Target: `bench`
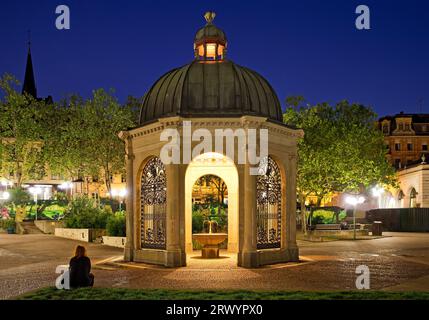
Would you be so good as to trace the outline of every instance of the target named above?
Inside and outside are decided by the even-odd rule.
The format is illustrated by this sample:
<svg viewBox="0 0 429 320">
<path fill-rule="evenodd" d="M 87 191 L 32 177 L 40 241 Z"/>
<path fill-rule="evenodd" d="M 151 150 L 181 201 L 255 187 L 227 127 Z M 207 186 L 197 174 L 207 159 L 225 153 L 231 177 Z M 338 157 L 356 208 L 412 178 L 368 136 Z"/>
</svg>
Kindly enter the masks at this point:
<svg viewBox="0 0 429 320">
<path fill-rule="evenodd" d="M 341 225 L 339 224 L 317 224 L 316 223 L 315 230 L 341 230 Z"/>
</svg>

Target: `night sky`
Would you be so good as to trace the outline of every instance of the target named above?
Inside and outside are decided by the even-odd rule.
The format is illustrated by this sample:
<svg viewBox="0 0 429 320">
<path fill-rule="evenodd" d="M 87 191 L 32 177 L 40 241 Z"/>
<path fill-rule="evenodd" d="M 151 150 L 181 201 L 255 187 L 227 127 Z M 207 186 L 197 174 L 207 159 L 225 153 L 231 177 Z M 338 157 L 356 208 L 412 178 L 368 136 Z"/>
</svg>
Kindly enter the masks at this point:
<svg viewBox="0 0 429 320">
<path fill-rule="evenodd" d="M 309 103 L 334 102 L 344 99 L 372 106 L 380 116 L 404 111 L 410 113 L 429 112 L 429 1 L 410 0 L 406 1 L 379 0 L 273 1 L 197 1 L 189 0 L 173 1 L 115 0 L 43 1 L 2 0 L 0 4 L 0 74 L 8 72 L 23 80 L 27 50 L 27 30 L 31 28 L 32 52 L 39 97 L 52 95 L 56 101 L 70 93 L 78 93 L 86 97 L 96 88 L 113 88 L 122 103 L 128 95 L 142 96 L 159 77 L 170 69 L 189 63 L 193 58 L 193 39 L 196 31 L 205 24 L 203 16 L 205 11 L 212 10 L 218 13 L 214 23 L 226 32 L 228 39 L 228 57 L 236 63 L 254 69 L 270 81 L 284 106 L 285 96 L 303 94 Z M 371 30 L 360 31 L 355 28 L 355 8 L 360 4 L 367 4 L 371 10 Z M 62 4 L 69 5 L 71 13 L 71 30 L 60 31 L 55 28 L 55 7 Z"/>
</svg>

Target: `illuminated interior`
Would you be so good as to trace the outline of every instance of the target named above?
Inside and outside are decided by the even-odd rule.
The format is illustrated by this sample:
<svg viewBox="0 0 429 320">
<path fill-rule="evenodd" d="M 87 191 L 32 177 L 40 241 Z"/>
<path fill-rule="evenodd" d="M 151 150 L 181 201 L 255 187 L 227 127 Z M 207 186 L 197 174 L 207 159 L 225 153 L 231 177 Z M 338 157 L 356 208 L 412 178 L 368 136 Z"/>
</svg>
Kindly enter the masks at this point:
<svg viewBox="0 0 429 320">
<path fill-rule="evenodd" d="M 221 44 L 215 43 L 203 43 L 205 44 L 198 45 L 195 51 L 197 60 L 210 61 L 219 61 L 224 60 L 225 54 L 225 46 Z"/>
</svg>

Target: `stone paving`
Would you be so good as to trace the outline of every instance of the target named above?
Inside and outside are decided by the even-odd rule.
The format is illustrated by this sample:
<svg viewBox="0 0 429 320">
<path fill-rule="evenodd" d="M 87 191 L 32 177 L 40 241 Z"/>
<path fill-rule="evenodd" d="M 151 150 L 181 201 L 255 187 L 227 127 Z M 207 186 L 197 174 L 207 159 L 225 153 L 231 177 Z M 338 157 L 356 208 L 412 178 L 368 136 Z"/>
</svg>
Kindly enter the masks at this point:
<svg viewBox="0 0 429 320">
<path fill-rule="evenodd" d="M 396 290 L 416 290 L 429 291 L 429 233 L 388 233 L 386 237 L 371 240 L 318 242 L 298 241 L 302 262 L 268 266 L 258 269 L 244 269 L 236 266 L 236 257 L 225 252 L 221 252 L 222 259 L 214 260 L 201 259 L 198 252 L 188 257 L 188 267 L 169 269 L 151 265 L 121 262 L 121 249 L 94 244 L 86 244 L 96 279 L 96 286 L 105 287 L 197 289 L 241 289 L 266 290 L 355 290 L 356 266 L 364 264 L 369 267 L 371 275 L 371 289 Z M 46 235 L 12 235 L 0 234 L 0 299 L 10 298 L 41 287 L 53 286 L 56 277 L 55 266 L 67 263 L 74 247 L 79 242 Z"/>
</svg>

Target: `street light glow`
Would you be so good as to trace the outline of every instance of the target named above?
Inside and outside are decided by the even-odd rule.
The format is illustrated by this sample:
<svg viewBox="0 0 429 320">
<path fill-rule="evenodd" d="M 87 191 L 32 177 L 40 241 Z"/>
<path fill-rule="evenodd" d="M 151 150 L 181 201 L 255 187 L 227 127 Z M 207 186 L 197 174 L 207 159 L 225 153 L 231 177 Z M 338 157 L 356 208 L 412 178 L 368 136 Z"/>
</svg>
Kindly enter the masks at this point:
<svg viewBox="0 0 429 320">
<path fill-rule="evenodd" d="M 71 189 L 73 186 L 72 182 L 66 182 L 62 183 L 62 184 L 57 187 L 64 190 L 67 189 Z"/>
<path fill-rule="evenodd" d="M 42 193 L 42 189 L 39 187 L 31 187 L 30 186 L 29 191 L 32 195 L 38 195 Z"/>
<path fill-rule="evenodd" d="M 351 205 L 354 206 L 359 205 L 357 204 L 362 204 L 365 200 L 366 199 L 362 196 L 354 196 L 350 195 L 345 198 L 346 203 Z"/>
<path fill-rule="evenodd" d="M 8 200 L 10 196 L 9 192 L 6 191 L 2 193 L 2 195 L 1 199 L 4 200 Z"/>
<path fill-rule="evenodd" d="M 374 197 L 380 197 L 384 192 L 384 188 L 377 186 L 376 186 L 372 188 L 372 193 Z"/>
</svg>

